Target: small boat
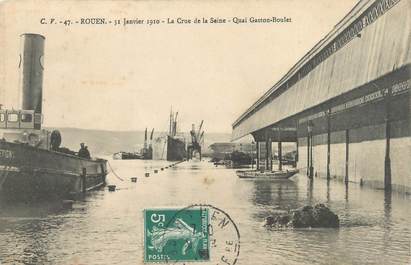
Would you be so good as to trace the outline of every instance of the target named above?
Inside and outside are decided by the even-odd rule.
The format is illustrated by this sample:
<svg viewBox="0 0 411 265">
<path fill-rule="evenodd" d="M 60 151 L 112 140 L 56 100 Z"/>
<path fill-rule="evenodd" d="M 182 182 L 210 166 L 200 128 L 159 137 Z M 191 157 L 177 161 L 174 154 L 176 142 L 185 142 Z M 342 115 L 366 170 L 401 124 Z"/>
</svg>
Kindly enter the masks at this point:
<svg viewBox="0 0 411 265">
<path fill-rule="evenodd" d="M 247 170 L 237 170 L 236 173 L 239 178 L 254 178 L 275 179 L 288 179 L 300 171 L 297 169 L 286 169 L 288 170 L 276 171 L 267 171 Z"/>
<path fill-rule="evenodd" d="M 142 155 L 138 153 L 134 152 L 125 152 L 121 151 L 114 154 L 113 155 L 113 159 L 116 160 L 125 160 L 138 159 L 142 159 Z"/>
</svg>

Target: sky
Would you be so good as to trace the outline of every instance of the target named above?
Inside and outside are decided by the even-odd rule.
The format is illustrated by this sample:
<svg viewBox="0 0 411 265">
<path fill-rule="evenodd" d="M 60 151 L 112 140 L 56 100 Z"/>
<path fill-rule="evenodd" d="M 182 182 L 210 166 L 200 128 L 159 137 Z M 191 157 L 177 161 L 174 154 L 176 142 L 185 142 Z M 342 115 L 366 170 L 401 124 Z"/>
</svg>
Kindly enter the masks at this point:
<svg viewBox="0 0 411 265">
<path fill-rule="evenodd" d="M 205 132 L 217 132 L 230 133 L 232 123 L 265 92 L 279 80 L 286 72 L 345 16 L 358 0 L 331 1 L 327 0 L 210 1 L 34 1 L 0 1 L 0 103 L 9 108 L 16 107 L 19 87 L 18 61 L 20 45 L 19 35 L 26 32 L 43 34 L 46 38 L 44 64 L 43 103 L 44 125 L 50 127 L 68 127 L 109 130 L 142 130 L 153 127 L 160 131 L 167 130 L 170 107 L 179 112 L 179 131 L 189 131 L 192 123 L 199 124 L 203 119 Z M 153 19 L 166 20 L 180 17 L 186 19 L 219 17 L 228 19 L 258 17 L 274 17 L 291 17 L 291 23 L 266 23 L 174 24 L 114 26 L 110 24 L 102 25 L 84 25 L 40 24 L 41 19 L 72 20 L 99 17 L 107 20 L 124 19 Z"/>
</svg>

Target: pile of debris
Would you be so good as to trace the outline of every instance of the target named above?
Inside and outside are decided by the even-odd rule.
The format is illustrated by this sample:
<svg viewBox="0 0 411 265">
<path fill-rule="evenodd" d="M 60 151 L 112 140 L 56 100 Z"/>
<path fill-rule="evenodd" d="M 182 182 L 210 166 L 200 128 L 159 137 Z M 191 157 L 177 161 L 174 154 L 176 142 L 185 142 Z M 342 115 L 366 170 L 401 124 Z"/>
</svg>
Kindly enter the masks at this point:
<svg viewBox="0 0 411 265">
<path fill-rule="evenodd" d="M 334 213 L 327 207 L 323 204 L 316 204 L 314 207 L 310 206 L 304 206 L 295 210 L 288 212 L 284 212 L 276 214 L 277 215 L 267 217 L 266 220 L 265 226 L 270 227 L 282 228 L 286 227 L 297 228 L 339 228 L 339 220 L 338 216 Z"/>
</svg>

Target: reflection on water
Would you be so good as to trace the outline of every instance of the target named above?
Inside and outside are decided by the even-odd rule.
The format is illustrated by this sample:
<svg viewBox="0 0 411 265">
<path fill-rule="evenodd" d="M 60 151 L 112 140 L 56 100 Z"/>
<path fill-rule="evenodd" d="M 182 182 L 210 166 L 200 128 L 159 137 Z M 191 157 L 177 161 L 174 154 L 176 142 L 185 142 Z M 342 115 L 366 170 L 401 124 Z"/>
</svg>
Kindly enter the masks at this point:
<svg viewBox="0 0 411 265">
<path fill-rule="evenodd" d="M 359 187 L 355 185 L 315 178 L 311 182 L 304 174 L 285 181 L 261 180 L 247 180 L 237 178 L 234 170 L 217 167 L 205 162 L 186 162 L 162 171 L 158 170 L 170 164 L 163 161 L 111 161 L 113 168 L 125 181 L 121 181 L 113 175 L 108 176 L 109 183 L 117 185 L 118 191 L 98 190 L 75 202 L 72 209 L 64 209 L 60 201 L 29 203 L 0 202 L 0 264 L 143 264 L 143 209 L 153 207 L 183 207 L 196 203 L 212 204 L 229 213 L 240 230 L 241 238 L 241 253 L 237 264 L 406 264 L 410 258 L 410 198 L 394 193 L 387 193 Z M 340 217 L 342 227 L 338 229 L 270 230 L 262 226 L 265 217 L 278 210 L 289 210 L 308 204 L 320 203 L 328 204 Z M 137 183 L 130 182 L 130 177 L 137 177 Z M 150 172 L 150 177 L 144 177 L 144 172 Z"/>
</svg>

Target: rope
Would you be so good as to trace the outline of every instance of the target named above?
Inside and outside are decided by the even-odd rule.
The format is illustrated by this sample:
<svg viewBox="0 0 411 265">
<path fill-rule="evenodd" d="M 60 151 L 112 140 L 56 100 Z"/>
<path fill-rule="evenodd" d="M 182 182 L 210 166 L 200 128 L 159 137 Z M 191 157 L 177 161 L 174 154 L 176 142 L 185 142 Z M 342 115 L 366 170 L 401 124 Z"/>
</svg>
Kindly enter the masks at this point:
<svg viewBox="0 0 411 265">
<path fill-rule="evenodd" d="M 111 165 L 109 161 L 107 161 L 108 164 L 111 170 L 111 171 L 119 180 L 124 181 L 124 179 L 119 176 L 118 175 L 114 170 Z"/>
</svg>

